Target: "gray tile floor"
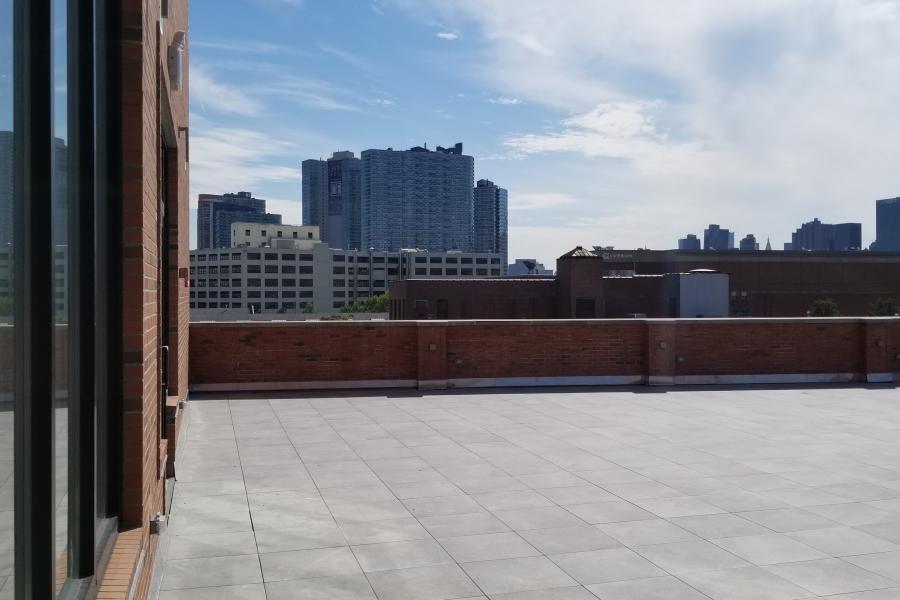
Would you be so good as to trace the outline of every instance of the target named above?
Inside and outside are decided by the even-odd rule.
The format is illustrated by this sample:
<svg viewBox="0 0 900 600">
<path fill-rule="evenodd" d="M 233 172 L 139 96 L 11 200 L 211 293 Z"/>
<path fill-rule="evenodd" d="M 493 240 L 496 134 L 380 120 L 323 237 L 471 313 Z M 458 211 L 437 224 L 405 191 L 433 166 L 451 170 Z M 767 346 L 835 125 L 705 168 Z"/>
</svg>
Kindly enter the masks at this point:
<svg viewBox="0 0 900 600">
<path fill-rule="evenodd" d="M 191 398 L 161 576 L 160 600 L 242 599 L 517 600 L 789 600 L 801 599 L 883 600 L 900 598 L 900 393 L 894 388 L 840 388 L 657 390 L 529 390 L 477 393 L 352 395 L 223 395 Z"/>
</svg>

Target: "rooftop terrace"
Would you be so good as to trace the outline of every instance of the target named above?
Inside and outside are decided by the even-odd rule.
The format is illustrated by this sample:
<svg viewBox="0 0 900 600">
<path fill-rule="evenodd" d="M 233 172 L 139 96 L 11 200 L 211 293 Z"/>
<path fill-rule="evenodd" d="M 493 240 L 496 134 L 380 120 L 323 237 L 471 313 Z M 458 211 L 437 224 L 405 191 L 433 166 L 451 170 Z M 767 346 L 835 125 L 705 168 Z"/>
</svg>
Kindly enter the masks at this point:
<svg viewBox="0 0 900 600">
<path fill-rule="evenodd" d="M 428 600 L 474 598 L 502 600 L 786 600 L 790 599 L 883 600 L 900 598 L 900 398 L 894 386 L 877 387 L 753 388 L 648 388 L 495 390 L 488 393 L 443 392 L 196 394 L 189 403 L 161 574 L 159 599 L 331 599 Z"/>
</svg>

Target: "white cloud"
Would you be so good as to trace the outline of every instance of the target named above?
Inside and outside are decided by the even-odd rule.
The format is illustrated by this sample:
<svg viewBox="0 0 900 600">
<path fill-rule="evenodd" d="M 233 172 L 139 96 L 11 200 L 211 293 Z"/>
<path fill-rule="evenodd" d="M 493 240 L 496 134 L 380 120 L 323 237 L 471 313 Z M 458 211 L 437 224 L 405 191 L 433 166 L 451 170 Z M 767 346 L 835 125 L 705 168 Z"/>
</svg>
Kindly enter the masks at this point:
<svg viewBox="0 0 900 600">
<path fill-rule="evenodd" d="M 458 34 L 451 32 L 440 32 L 436 34 L 436 38 L 437 37 L 444 40 L 453 41 L 458 39 Z"/>
<path fill-rule="evenodd" d="M 540 210 L 575 204 L 576 200 L 574 197 L 568 194 L 559 192 L 527 192 L 523 193 L 514 193 L 510 195 L 510 210 Z"/>
<path fill-rule="evenodd" d="M 493 97 L 488 99 L 488 103 L 489 102 L 493 104 L 504 105 L 516 105 L 521 104 L 522 101 L 518 98 L 504 97 L 500 97 Z"/>
<path fill-rule="evenodd" d="M 599 220 L 595 235 L 618 245 L 671 246 L 676 238 L 716 221 L 762 240 L 771 235 L 776 248 L 802 222 L 816 216 L 824 220 L 864 222 L 864 237 L 873 238 L 873 199 L 897 195 L 900 188 L 895 141 L 900 138 L 900 3 L 896 0 L 761 0 L 753 2 L 630 0 L 570 0 L 561 16 L 558 5 L 541 0 L 394 0 L 426 23 L 441 22 L 478 40 L 479 56 L 462 68 L 478 73 L 488 90 L 555 110 L 560 116 L 557 127 L 543 132 L 538 124 L 506 139 L 506 144 L 521 156 L 529 177 L 544 176 L 540 187 L 583 197 L 596 182 L 615 177 L 618 193 L 604 198 L 604 205 L 629 216 L 627 228 L 606 218 Z M 554 153 L 566 153 L 594 176 L 565 180 L 543 163 Z M 596 215 L 596 206 L 576 204 L 586 217 Z M 647 232 L 629 240 L 624 231 Z"/>
<path fill-rule="evenodd" d="M 262 133 L 238 128 L 211 127 L 206 125 L 197 133 L 191 134 L 190 180 L 192 205 L 196 205 L 197 195 L 201 193 L 220 193 L 249 190 L 262 184 L 296 182 L 298 186 L 301 178 L 299 164 L 293 167 L 278 163 L 274 157 L 293 154 L 296 150 L 294 144 L 273 138 Z"/>
<path fill-rule="evenodd" d="M 202 111 L 212 111 L 247 116 L 253 116 L 259 113 L 261 109 L 260 103 L 240 89 L 217 81 L 202 65 L 191 64 L 190 85 L 191 102 L 196 102 Z"/>
<path fill-rule="evenodd" d="M 699 145 L 673 142 L 657 126 L 650 112 L 660 103 L 640 102 L 599 104 L 588 112 L 561 120 L 561 130 L 552 133 L 512 136 L 503 143 L 521 155 L 527 155 L 548 152 L 568 152 L 579 153 L 591 158 L 625 159 L 633 163 L 634 168 L 645 174 L 671 172 L 686 174 L 707 168 L 716 157 L 707 155 Z"/>
</svg>

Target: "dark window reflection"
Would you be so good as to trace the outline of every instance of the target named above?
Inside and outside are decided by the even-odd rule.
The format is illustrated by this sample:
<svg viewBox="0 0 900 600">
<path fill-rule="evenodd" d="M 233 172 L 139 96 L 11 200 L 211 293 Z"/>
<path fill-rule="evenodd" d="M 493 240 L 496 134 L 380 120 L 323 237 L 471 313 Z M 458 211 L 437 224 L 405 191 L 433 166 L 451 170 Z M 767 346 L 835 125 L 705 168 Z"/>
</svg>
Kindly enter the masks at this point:
<svg viewBox="0 0 900 600">
<path fill-rule="evenodd" d="M 53 182 L 51 220 L 51 240 L 53 244 L 54 268 L 54 367 L 53 371 L 55 400 L 55 485 L 54 498 L 56 503 L 55 524 L 55 554 L 58 591 L 66 579 L 68 532 L 68 480 L 69 464 L 68 419 L 69 397 L 67 383 L 68 328 L 68 246 L 68 197 L 67 107 L 67 22 L 66 1 L 54 0 L 54 124 L 55 138 L 53 148 Z"/>
</svg>

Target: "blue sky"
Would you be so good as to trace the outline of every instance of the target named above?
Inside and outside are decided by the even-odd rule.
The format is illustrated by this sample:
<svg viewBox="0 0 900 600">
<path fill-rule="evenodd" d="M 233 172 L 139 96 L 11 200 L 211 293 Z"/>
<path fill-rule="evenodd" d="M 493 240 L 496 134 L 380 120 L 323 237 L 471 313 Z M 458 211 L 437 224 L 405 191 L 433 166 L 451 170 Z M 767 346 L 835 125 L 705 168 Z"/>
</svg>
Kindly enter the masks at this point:
<svg viewBox="0 0 900 600">
<path fill-rule="evenodd" d="M 900 137 L 900 3 L 896 0 L 770 0 L 748 3 L 695 0 L 684 2 L 570 0 L 562 5 L 541 0 L 194 0 L 190 7 L 192 205 L 198 194 L 250 190 L 289 222 L 300 222 L 300 161 L 342 150 L 464 143 L 466 152 L 476 157 L 476 178 L 487 177 L 510 189 L 510 257 L 536 257 L 547 263 L 575 245 L 670 248 L 677 238 L 715 222 L 780 247 L 801 222 L 817 217 L 827 221 L 863 221 L 866 242 L 874 236 L 874 199 L 900 194 L 897 142 Z"/>
</svg>

